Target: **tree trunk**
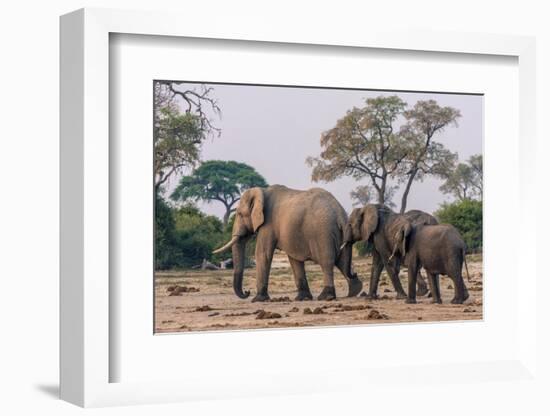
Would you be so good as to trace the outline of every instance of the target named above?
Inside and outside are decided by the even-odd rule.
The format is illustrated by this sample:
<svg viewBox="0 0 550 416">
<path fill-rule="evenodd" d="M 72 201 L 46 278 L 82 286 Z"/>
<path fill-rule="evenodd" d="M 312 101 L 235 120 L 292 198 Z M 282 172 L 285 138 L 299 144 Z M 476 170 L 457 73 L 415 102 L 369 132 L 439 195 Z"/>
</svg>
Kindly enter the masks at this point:
<svg viewBox="0 0 550 416">
<path fill-rule="evenodd" d="M 378 203 L 381 205 L 385 205 L 386 183 L 386 178 L 385 176 L 382 180 L 382 182 L 379 189 L 377 189 L 378 191 Z"/>
<path fill-rule="evenodd" d="M 402 196 L 400 212 L 402 215 L 405 211 L 407 206 L 407 201 L 410 190 L 411 187 L 417 172 L 417 170 L 413 170 L 415 171 L 412 171 L 407 182 L 404 192 Z"/>
<path fill-rule="evenodd" d="M 227 226 L 231 212 L 231 209 L 227 207 L 226 206 L 226 211 L 223 217 L 223 222 L 224 230 L 226 226 Z"/>
</svg>

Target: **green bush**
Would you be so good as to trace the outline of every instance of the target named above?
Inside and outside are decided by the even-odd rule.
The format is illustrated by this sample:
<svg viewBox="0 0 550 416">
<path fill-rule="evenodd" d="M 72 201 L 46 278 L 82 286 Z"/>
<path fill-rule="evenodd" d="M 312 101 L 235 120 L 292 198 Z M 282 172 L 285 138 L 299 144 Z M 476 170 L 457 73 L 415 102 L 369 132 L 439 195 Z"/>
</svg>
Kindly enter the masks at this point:
<svg viewBox="0 0 550 416">
<path fill-rule="evenodd" d="M 356 251 L 358 256 L 363 257 L 364 257 L 372 253 L 372 244 L 366 241 L 359 241 L 354 244 L 354 248 Z"/>
<path fill-rule="evenodd" d="M 175 242 L 177 249 L 175 256 L 175 262 L 177 267 L 188 267 L 202 263 L 202 259 L 212 260 L 212 251 L 223 243 L 223 226 L 221 221 L 217 217 L 205 214 L 193 206 L 187 205 L 173 210 L 173 214 L 175 225 Z"/>
<path fill-rule="evenodd" d="M 194 206 L 186 206 L 179 208 L 170 208 L 162 198 L 157 198 L 155 209 L 155 269 L 185 268 L 200 264 L 204 258 L 213 260 L 212 250 L 221 245 L 225 237 L 222 223 L 217 217 L 204 214 Z"/>
<path fill-rule="evenodd" d="M 482 218 L 483 214 L 482 209 L 482 202 L 477 200 L 467 199 L 450 203 L 446 203 L 442 204 L 439 210 L 434 213 L 440 223 L 447 223 L 452 225 L 457 228 L 466 243 L 469 252 L 477 252 L 482 251 L 483 244 L 482 241 L 482 231 L 483 227 Z"/>
</svg>

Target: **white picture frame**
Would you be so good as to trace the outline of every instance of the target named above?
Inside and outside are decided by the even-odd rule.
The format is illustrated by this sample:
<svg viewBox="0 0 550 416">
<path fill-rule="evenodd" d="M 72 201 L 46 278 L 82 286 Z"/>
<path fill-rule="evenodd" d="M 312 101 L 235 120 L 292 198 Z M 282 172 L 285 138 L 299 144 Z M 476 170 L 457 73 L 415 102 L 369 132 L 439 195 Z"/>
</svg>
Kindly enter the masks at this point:
<svg viewBox="0 0 550 416">
<path fill-rule="evenodd" d="M 517 58 L 519 70 L 519 108 L 520 166 L 518 211 L 525 214 L 534 194 L 532 180 L 536 166 L 534 118 L 536 113 L 535 42 L 533 38 L 502 35 L 386 30 L 363 28 L 331 33 L 314 26 L 306 32 L 290 28 L 282 32 L 276 24 L 240 26 L 237 34 L 234 24 L 221 19 L 207 26 L 186 19 L 186 26 L 181 25 L 182 17 L 176 14 L 98 9 L 82 9 L 61 18 L 61 332 L 61 398 L 82 407 L 162 402 L 269 394 L 273 386 L 282 386 L 275 392 L 282 394 L 329 392 L 353 388 L 371 389 L 376 379 L 391 383 L 393 377 L 403 383 L 454 382 L 440 373 L 469 371 L 474 376 L 470 383 L 500 380 L 537 383 L 536 363 L 537 333 L 536 320 L 524 318 L 536 315 L 536 290 L 517 290 L 517 320 L 525 323 L 518 327 L 518 344 L 514 354 L 505 360 L 464 363 L 449 362 L 388 371 L 386 367 L 364 373 L 358 369 L 343 367 L 330 373 L 330 379 L 350 379 L 354 382 L 317 382 L 313 374 L 290 377 L 282 373 L 269 373 L 270 383 L 243 382 L 222 388 L 230 382 L 222 373 L 217 383 L 195 377 L 176 381 L 110 382 L 110 364 L 117 358 L 110 349 L 110 306 L 109 211 L 110 166 L 109 149 L 109 36 L 114 33 L 259 42 L 277 42 L 283 44 L 322 45 L 344 48 L 348 47 L 430 52 L 450 54 L 491 55 L 501 55 Z M 531 289 L 536 287 L 537 271 L 527 242 L 535 241 L 536 217 L 522 214 L 517 257 L 526 266 L 521 270 Z M 415 374 L 407 380 L 406 373 Z"/>
</svg>

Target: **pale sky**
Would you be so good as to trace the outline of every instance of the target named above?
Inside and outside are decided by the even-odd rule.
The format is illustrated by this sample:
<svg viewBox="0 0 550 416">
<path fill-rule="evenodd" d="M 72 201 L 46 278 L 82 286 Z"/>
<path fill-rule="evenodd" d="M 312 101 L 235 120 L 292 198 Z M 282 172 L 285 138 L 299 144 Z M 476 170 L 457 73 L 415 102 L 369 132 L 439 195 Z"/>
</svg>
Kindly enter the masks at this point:
<svg viewBox="0 0 550 416">
<path fill-rule="evenodd" d="M 357 181 L 351 178 L 342 178 L 330 183 L 315 183 L 311 181 L 311 168 L 304 163 L 308 156 L 317 156 L 321 153 L 320 141 L 321 133 L 335 126 L 337 120 L 342 117 L 354 106 L 364 106 L 364 99 L 384 95 L 398 95 L 411 107 L 419 100 L 435 99 L 441 106 L 451 106 L 460 110 L 462 116 L 458 121 L 458 127 L 449 127 L 434 139 L 443 144 L 450 150 L 458 153 L 460 161 L 466 161 L 472 154 L 482 154 L 483 120 L 483 97 L 474 95 L 389 92 L 362 90 L 346 90 L 237 85 L 213 85 L 212 95 L 217 100 L 222 112 L 222 118 L 213 118 L 214 124 L 221 129 L 221 136 L 206 141 L 203 147 L 202 160 L 233 160 L 251 165 L 271 184 L 282 184 L 294 189 L 306 189 L 314 187 L 321 187 L 331 192 L 349 213 L 352 208 L 351 191 L 359 185 L 368 184 L 368 178 Z M 413 184 L 409 195 L 407 209 L 419 209 L 429 212 L 435 211 L 442 202 L 453 200 L 450 196 L 442 194 L 438 189 L 442 181 L 431 177 Z M 220 202 L 198 203 L 200 210 L 222 217 L 224 209 Z M 395 193 L 394 201 L 398 208 L 400 204 L 402 188 Z M 173 178 L 167 188 L 170 192 L 176 184 L 179 178 Z"/>
</svg>

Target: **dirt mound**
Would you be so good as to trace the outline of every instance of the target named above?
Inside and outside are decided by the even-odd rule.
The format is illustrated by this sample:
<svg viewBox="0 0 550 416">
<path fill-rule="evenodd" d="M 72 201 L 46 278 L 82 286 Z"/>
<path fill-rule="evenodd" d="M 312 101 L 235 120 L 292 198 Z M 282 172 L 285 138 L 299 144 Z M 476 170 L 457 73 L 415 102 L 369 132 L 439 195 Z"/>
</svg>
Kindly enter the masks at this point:
<svg viewBox="0 0 550 416">
<path fill-rule="evenodd" d="M 303 313 L 307 315 L 310 314 L 318 315 L 319 314 L 323 314 L 325 313 L 322 307 L 317 307 L 313 309 L 313 310 L 308 307 L 304 309 Z"/>
<path fill-rule="evenodd" d="M 369 305 L 344 305 L 339 308 L 335 309 L 335 312 L 354 311 L 369 309 L 370 309 L 373 307 Z"/>
<path fill-rule="evenodd" d="M 291 300 L 289 296 L 283 296 L 285 297 L 280 297 L 272 298 L 271 297 L 270 302 L 291 302 Z"/>
<path fill-rule="evenodd" d="M 197 307 L 195 309 L 196 312 L 201 312 L 212 311 L 213 309 L 208 305 L 205 305 Z"/>
<path fill-rule="evenodd" d="M 372 309 L 367 316 L 367 319 L 372 320 L 378 320 L 385 319 L 389 319 L 389 316 L 385 314 L 381 313 L 377 310 L 376 309 Z"/>
<path fill-rule="evenodd" d="M 245 311 L 238 313 L 232 313 L 226 314 L 223 316 L 230 317 L 235 317 L 244 316 L 253 315 L 253 313 L 249 312 L 243 312 Z"/>
<path fill-rule="evenodd" d="M 183 286 L 175 285 L 170 285 L 172 286 L 168 286 L 166 290 L 169 294 L 169 296 L 181 296 L 182 293 L 193 293 L 198 292 L 201 290 L 199 288 Z"/>
<path fill-rule="evenodd" d="M 282 317 L 279 313 L 271 312 L 263 310 L 260 310 L 257 314 L 255 319 L 273 319 L 282 318 Z"/>
</svg>

